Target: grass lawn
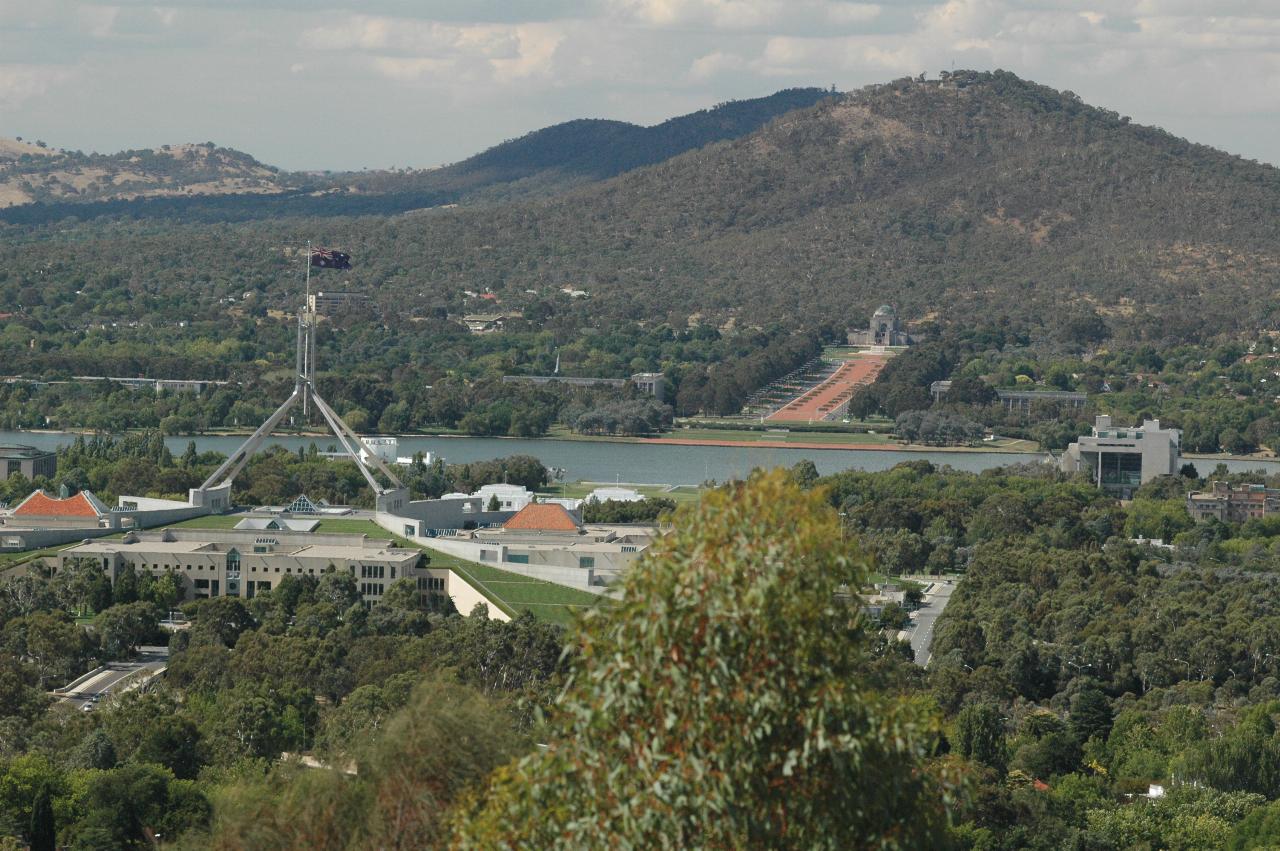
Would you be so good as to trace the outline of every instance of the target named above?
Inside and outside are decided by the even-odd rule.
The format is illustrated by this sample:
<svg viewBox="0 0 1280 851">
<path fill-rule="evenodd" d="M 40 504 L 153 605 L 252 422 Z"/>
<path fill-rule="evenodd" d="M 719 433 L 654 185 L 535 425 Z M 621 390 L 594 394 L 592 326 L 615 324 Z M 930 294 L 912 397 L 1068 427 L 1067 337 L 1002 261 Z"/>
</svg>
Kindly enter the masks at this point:
<svg viewBox="0 0 1280 851">
<path fill-rule="evenodd" d="M 898 585 L 904 589 L 909 589 L 914 588 L 920 590 L 925 589 L 925 584 L 897 576 L 892 576 L 878 572 L 873 572 L 867 575 L 867 584 L 894 584 Z"/>
<path fill-rule="evenodd" d="M 218 515 L 214 514 L 190 519 L 171 524 L 167 528 L 227 529 L 231 529 L 244 518 L 244 515 L 237 514 L 225 515 Z"/>
<path fill-rule="evenodd" d="M 0 554 L 0 572 L 26 564 L 34 560 L 48 556 L 54 555 L 66 548 L 79 545 L 81 541 L 74 541 L 69 543 L 36 550 L 29 550 L 11 553 Z"/>
<path fill-rule="evenodd" d="M 599 604 L 608 605 L 612 602 L 606 597 L 486 566 L 429 550 L 432 568 L 447 568 L 455 571 L 511 616 L 527 609 L 538 618 L 566 625 L 571 622 L 575 613 Z"/>
<path fill-rule="evenodd" d="M 342 534 L 364 534 L 374 538 L 395 538 L 395 535 L 368 519 L 348 518 L 323 518 L 315 531 L 319 533 Z M 209 515 L 171 524 L 171 528 L 222 529 L 232 529 L 247 515 L 241 514 Z M 399 543 L 407 544 L 404 538 L 400 538 Z"/>
</svg>

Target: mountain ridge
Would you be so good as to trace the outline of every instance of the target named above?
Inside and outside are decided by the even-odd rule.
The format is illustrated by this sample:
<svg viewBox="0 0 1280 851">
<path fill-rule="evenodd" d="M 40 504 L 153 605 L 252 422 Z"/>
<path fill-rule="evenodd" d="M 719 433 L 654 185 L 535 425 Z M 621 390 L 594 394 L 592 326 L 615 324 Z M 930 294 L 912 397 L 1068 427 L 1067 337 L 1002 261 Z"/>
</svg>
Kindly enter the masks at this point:
<svg viewBox="0 0 1280 851">
<path fill-rule="evenodd" d="M 1270 296 L 1280 282 L 1280 170 L 1184 140 L 1006 72 L 953 72 L 934 80 L 906 79 L 871 86 L 776 116 L 751 133 L 556 193 L 446 209 L 396 209 L 397 215 L 279 217 L 227 226 L 192 223 L 172 230 L 220 255 L 244 257 L 234 273 L 209 264 L 207 293 L 244 292 L 235 280 L 260 278 L 269 294 L 287 278 L 280 247 L 317 239 L 351 250 L 357 262 L 343 286 L 366 288 L 400 310 L 466 312 L 465 292 L 489 291 L 509 310 L 533 307 L 538 315 L 583 327 L 635 323 L 729 327 L 863 325 L 872 309 L 887 301 L 909 321 L 991 322 L 1006 316 L 1045 326 L 1097 314 L 1116 330 L 1143 339 L 1192 340 L 1227 332 L 1280 327 L 1280 308 Z M 52 229 L 19 231 L 55 240 L 12 256 L 17 266 L 40 261 L 79 268 L 104 252 L 117 260 L 124 281 L 191 263 L 169 239 L 130 235 L 124 224 L 111 231 L 83 220 L 66 240 Z M 562 303 L 552 294 L 564 286 L 590 291 L 590 299 Z M 14 272 L 38 280 L 36 267 Z"/>
<path fill-rule="evenodd" d="M 179 211 L 174 201 L 214 210 L 240 195 L 271 195 L 264 208 L 282 214 L 315 212 L 330 215 L 388 212 L 460 202 L 549 195 L 655 163 L 708 143 L 745 134 L 775 116 L 830 96 L 824 89 L 786 89 L 761 98 L 730 101 L 647 126 L 602 119 L 576 119 L 537 130 L 488 148 L 459 162 L 438 168 L 349 172 L 288 172 L 261 163 L 248 154 L 209 143 L 174 145 L 102 155 L 74 152 L 0 138 L 0 210 L 31 205 L 51 205 L 51 215 L 92 213 L 94 204 L 107 213 L 130 208 L 117 202 L 162 201 L 153 206 L 158 215 Z M 19 210 L 9 220 L 31 221 Z M 194 154 L 199 163 L 184 162 Z M 147 204 L 136 208 L 146 215 Z"/>
</svg>

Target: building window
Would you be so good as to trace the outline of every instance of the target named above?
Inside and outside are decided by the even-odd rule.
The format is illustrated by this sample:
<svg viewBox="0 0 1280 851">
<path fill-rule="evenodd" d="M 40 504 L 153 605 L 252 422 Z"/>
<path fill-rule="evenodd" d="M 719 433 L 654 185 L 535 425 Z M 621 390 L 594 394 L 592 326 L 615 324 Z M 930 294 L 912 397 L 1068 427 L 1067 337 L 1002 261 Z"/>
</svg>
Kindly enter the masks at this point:
<svg viewBox="0 0 1280 851">
<path fill-rule="evenodd" d="M 508 554 L 507 559 L 508 563 L 521 564 L 529 564 L 529 554 Z"/>
<path fill-rule="evenodd" d="M 595 559 L 591 556 L 579 556 L 579 567 L 585 569 L 595 567 Z"/>
</svg>

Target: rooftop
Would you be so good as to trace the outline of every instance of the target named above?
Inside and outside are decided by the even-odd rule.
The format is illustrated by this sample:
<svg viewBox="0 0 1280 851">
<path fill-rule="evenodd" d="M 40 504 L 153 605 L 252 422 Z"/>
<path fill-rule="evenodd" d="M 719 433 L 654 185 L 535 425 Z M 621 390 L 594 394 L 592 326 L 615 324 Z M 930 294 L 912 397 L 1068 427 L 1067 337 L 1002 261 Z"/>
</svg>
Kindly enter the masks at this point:
<svg viewBox="0 0 1280 851">
<path fill-rule="evenodd" d="M 0 459 L 31 459 L 44 457 L 56 454 L 51 450 L 44 450 L 28 445 L 8 444 L 6 445 L 0 445 Z"/>
<path fill-rule="evenodd" d="M 82 491 L 72 496 L 64 498 L 52 498 L 42 490 L 37 490 L 21 502 L 12 512 L 12 516 L 31 517 L 74 517 L 97 518 L 109 514 L 109 509 L 88 491 Z"/>
<path fill-rule="evenodd" d="M 504 529 L 534 531 L 576 532 L 580 526 L 564 507 L 557 504 L 531 503 L 519 511 L 502 525 Z"/>
</svg>

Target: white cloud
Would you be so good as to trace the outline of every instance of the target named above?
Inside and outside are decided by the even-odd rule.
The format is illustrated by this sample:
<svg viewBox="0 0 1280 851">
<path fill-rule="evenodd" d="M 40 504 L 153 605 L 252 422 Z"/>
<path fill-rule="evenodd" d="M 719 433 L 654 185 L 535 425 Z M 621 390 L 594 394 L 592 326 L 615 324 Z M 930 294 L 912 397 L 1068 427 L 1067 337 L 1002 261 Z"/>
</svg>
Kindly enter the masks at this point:
<svg viewBox="0 0 1280 851">
<path fill-rule="evenodd" d="M 0 132 L 37 133 L 54 144 L 89 149 L 147 145 L 213 135 L 286 166 L 314 167 L 436 162 L 459 158 L 506 137 L 574 117 L 609 117 L 648 123 L 720 100 L 764 95 L 783 86 L 836 84 L 845 89 L 928 70 L 1002 67 L 1184 135 L 1280 163 L 1280 5 L 1272 0 L 990 0 L 521 0 L 305 0 L 0 0 Z M 312 133 L 304 113 L 289 112 L 328 97 L 350 103 L 362 120 Z M 75 72 L 76 86 L 58 85 Z"/>
<path fill-rule="evenodd" d="M 73 69 L 64 67 L 11 64 L 0 64 L 0 107 L 15 109 L 31 99 L 46 95 L 55 85 L 71 78 L 75 74 Z"/>
</svg>

